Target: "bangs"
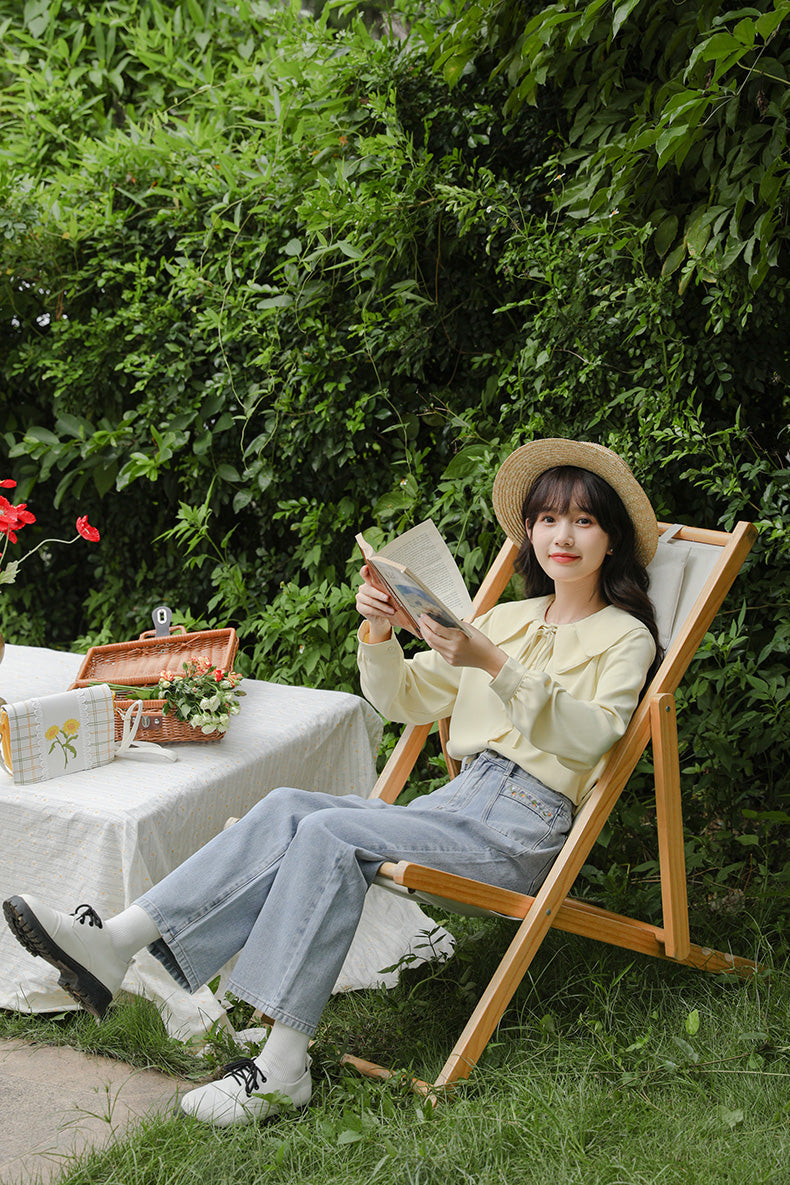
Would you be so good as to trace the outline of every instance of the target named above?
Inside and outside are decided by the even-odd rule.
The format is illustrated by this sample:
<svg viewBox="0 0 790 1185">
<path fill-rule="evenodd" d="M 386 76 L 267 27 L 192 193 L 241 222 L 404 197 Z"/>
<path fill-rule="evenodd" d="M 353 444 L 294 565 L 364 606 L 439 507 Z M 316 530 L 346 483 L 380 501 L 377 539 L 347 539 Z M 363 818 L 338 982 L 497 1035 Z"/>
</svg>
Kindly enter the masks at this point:
<svg viewBox="0 0 790 1185">
<path fill-rule="evenodd" d="M 596 498 L 595 477 L 587 471 L 574 467 L 557 467 L 546 471 L 536 480 L 525 501 L 523 514 L 524 520 L 531 523 L 542 513 L 565 514 L 573 503 L 583 512 L 595 518 L 600 518 L 599 498 Z"/>
</svg>

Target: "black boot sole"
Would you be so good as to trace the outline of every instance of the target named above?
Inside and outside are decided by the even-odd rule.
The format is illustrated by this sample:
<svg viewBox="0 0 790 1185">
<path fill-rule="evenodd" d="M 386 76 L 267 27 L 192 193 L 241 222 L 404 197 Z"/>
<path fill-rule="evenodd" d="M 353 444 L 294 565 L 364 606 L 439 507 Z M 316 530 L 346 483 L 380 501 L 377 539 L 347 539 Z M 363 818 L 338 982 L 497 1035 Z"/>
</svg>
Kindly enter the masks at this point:
<svg viewBox="0 0 790 1185">
<path fill-rule="evenodd" d="M 41 957 L 60 972 L 59 985 L 83 1008 L 99 1020 L 104 1016 L 113 997 L 111 992 L 83 966 L 70 958 L 49 936 L 23 898 L 14 895 L 3 903 L 3 912 L 11 931 L 22 946 L 35 957 Z"/>
</svg>

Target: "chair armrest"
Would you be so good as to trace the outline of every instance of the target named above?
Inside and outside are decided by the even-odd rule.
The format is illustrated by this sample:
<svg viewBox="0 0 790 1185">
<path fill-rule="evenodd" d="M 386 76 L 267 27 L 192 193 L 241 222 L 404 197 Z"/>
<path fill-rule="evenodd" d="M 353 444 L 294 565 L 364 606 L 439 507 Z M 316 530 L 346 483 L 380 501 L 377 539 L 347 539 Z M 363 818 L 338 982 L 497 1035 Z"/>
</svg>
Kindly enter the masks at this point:
<svg viewBox="0 0 790 1185">
<path fill-rule="evenodd" d="M 386 862 L 381 865 L 378 875 L 417 892 L 424 892 L 448 901 L 484 909 L 513 918 L 523 918 L 534 900 L 531 896 L 489 885 L 482 882 L 448 873 L 408 861 L 402 861 L 398 863 Z"/>
<path fill-rule="evenodd" d="M 401 792 L 416 762 L 433 725 L 410 725 L 405 729 L 389 757 L 370 794 L 369 798 L 379 798 L 386 802 L 393 803 Z"/>
</svg>

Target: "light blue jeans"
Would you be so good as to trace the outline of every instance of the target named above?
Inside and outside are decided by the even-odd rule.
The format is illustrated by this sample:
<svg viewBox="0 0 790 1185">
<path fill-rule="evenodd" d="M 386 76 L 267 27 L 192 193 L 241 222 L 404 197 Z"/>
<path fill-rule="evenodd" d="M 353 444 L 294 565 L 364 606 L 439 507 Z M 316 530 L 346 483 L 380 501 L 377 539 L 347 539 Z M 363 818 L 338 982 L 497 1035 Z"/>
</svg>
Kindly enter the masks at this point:
<svg viewBox="0 0 790 1185">
<path fill-rule="evenodd" d="M 340 797 L 289 788 L 274 789 L 233 826 L 223 831 L 137 901 L 157 925 L 162 938 L 150 948 L 174 979 L 193 992 L 210 980 L 233 955 L 239 955 L 227 988 L 235 995 L 301 1032 L 313 1034 L 338 976 L 362 912 L 365 895 L 382 862 L 406 859 L 521 892 L 533 893 L 540 886 L 564 840 L 572 819 L 571 802 L 495 752 L 481 753 L 448 785 L 403 807 L 351 795 Z"/>
</svg>

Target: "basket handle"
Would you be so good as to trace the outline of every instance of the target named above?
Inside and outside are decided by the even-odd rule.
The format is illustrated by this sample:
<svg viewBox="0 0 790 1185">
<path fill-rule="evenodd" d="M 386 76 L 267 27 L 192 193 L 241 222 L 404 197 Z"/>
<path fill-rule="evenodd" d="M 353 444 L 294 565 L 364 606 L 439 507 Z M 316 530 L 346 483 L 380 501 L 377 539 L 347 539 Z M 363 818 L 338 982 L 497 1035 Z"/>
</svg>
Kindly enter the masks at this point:
<svg viewBox="0 0 790 1185">
<path fill-rule="evenodd" d="M 178 633 L 184 635 L 187 633 L 186 627 L 182 625 L 175 625 L 170 627 L 170 635 Z M 155 630 L 149 630 L 139 634 L 139 640 L 147 638 L 155 637 Z"/>
</svg>

